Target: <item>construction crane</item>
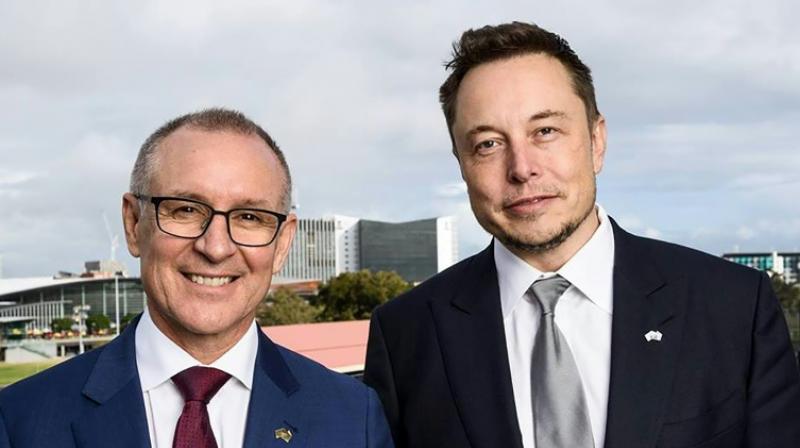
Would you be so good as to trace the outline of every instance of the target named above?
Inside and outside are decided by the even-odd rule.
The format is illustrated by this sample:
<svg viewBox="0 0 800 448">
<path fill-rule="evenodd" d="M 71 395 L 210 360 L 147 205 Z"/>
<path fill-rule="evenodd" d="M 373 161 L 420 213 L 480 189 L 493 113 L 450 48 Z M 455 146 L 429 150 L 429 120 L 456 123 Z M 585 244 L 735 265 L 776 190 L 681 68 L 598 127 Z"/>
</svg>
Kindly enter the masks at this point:
<svg viewBox="0 0 800 448">
<path fill-rule="evenodd" d="M 119 245 L 119 236 L 112 233 L 110 223 L 104 210 L 102 214 L 107 234 L 110 244 L 110 260 L 116 260 L 116 250 Z"/>
<path fill-rule="evenodd" d="M 116 250 L 119 245 L 118 236 L 111 231 L 111 226 L 104 210 L 102 214 L 110 244 L 110 258 L 112 261 L 116 260 Z M 120 331 L 119 295 L 119 277 L 115 271 L 114 275 L 115 297 L 115 326 L 116 334 L 119 335 Z"/>
</svg>

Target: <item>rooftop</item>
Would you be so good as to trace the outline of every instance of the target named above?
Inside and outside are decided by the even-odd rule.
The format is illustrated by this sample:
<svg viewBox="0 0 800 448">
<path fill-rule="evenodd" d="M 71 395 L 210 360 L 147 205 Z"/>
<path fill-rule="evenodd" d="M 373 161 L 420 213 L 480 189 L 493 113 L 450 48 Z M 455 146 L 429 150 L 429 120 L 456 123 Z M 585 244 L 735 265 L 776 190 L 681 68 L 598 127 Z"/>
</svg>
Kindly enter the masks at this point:
<svg viewBox="0 0 800 448">
<path fill-rule="evenodd" d="M 368 319 L 358 321 L 349 321 L 303 324 L 262 327 L 263 331 L 276 343 L 301 354 L 318 362 L 333 370 L 341 372 L 354 372 L 363 370 L 366 352 L 369 324 Z"/>
</svg>

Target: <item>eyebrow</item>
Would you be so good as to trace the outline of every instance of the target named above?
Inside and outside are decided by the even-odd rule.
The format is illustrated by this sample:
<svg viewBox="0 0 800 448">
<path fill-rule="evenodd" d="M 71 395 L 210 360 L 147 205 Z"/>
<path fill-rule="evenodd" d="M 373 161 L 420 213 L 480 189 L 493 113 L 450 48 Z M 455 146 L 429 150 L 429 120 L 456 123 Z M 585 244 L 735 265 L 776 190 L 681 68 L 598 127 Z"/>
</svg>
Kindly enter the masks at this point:
<svg viewBox="0 0 800 448">
<path fill-rule="evenodd" d="M 566 119 L 568 117 L 565 112 L 547 109 L 548 110 L 541 111 L 534 114 L 529 117 L 528 122 L 532 122 L 550 118 Z M 467 131 L 467 136 L 472 136 L 484 132 L 502 132 L 492 125 L 479 125 Z"/>
<path fill-rule="evenodd" d="M 537 113 L 533 115 L 529 118 L 528 122 L 536 121 L 548 118 L 556 118 L 563 119 L 567 118 L 567 114 L 562 111 L 557 111 L 548 109 Z"/>
</svg>

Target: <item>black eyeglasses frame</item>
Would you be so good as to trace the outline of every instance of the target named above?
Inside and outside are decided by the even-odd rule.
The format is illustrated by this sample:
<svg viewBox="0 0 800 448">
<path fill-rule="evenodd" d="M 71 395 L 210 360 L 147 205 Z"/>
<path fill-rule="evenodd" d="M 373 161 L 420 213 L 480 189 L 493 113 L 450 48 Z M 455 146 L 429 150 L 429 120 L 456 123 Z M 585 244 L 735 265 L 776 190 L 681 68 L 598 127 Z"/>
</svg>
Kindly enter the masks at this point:
<svg viewBox="0 0 800 448">
<path fill-rule="evenodd" d="M 265 209 L 242 207 L 235 208 L 225 211 L 215 209 L 210 205 L 204 202 L 192 199 L 180 197 L 162 196 L 151 196 L 140 194 L 134 194 L 135 198 L 141 201 L 150 201 L 154 206 L 156 223 L 159 230 L 173 237 L 185 239 L 196 239 L 202 237 L 209 227 L 215 215 L 222 215 L 225 219 L 226 227 L 230 240 L 239 246 L 248 247 L 262 247 L 269 246 L 276 238 L 280 231 L 281 226 L 287 220 L 288 215 Z M 190 237 L 173 234 L 163 229 L 159 219 L 158 209 L 160 204 L 166 200 L 178 200 L 198 204 L 208 208 L 212 212 L 204 225 L 200 234 L 194 237 Z M 270 241 L 264 244 L 244 244 L 236 241 L 232 234 L 230 224 L 230 213 L 246 210 L 266 213 L 276 217 L 278 221 L 277 227 Z"/>
</svg>

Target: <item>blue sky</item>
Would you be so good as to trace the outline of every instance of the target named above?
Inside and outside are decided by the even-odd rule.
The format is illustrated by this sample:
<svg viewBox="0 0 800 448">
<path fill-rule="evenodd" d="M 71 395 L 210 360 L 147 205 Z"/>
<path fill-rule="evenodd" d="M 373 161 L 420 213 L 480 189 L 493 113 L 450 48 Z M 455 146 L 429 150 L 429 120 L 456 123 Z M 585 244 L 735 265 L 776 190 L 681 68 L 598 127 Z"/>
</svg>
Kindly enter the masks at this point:
<svg viewBox="0 0 800 448">
<path fill-rule="evenodd" d="M 159 124 L 181 113 L 215 105 L 240 109 L 264 126 L 285 150 L 293 174 L 301 218 L 336 213 L 395 222 L 448 214 L 458 216 L 461 257 L 479 251 L 490 240 L 472 218 L 437 100 L 451 43 L 467 28 L 515 20 L 532 21 L 563 35 L 594 72 L 598 103 L 609 124 L 609 153 L 599 184 L 599 201 L 627 230 L 688 245 L 715 254 L 736 250 L 800 250 L 800 146 L 797 135 L 800 112 L 800 3 L 792 0 L 724 1 L 502 2 L 411 2 L 242 1 L 142 2 L 88 1 L 79 3 L 34 1 L 4 3 L 0 23 L 0 135 L 0 247 L 4 277 L 49 275 L 59 270 L 81 271 L 83 261 L 108 257 L 109 245 L 102 214 L 106 212 L 114 233 L 122 234 L 119 205 L 139 145 Z M 134 272 L 139 271 L 122 244 L 117 254 Z"/>
</svg>

